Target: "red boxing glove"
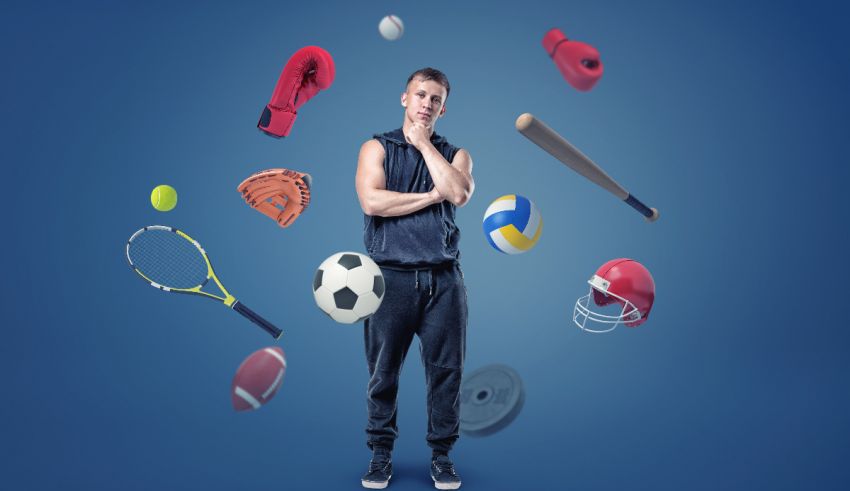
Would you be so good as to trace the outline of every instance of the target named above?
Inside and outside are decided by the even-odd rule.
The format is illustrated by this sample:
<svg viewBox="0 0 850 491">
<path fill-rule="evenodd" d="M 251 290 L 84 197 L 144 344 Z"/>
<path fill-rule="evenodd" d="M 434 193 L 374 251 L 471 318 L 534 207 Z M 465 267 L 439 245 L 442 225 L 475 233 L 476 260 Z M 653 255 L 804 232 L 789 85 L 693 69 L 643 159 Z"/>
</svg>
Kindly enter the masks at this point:
<svg viewBox="0 0 850 491">
<path fill-rule="evenodd" d="M 279 137 L 288 136 L 297 115 L 297 111 L 300 107 L 321 90 L 327 89 L 333 82 L 335 74 L 335 66 L 331 55 L 325 50 L 316 46 L 307 46 L 297 51 L 288 61 L 278 81 L 269 104 L 264 109 L 258 124 L 258 128 L 270 136 Z"/>
<path fill-rule="evenodd" d="M 590 91 L 603 74 L 603 66 L 600 60 L 599 52 L 592 46 L 581 42 L 568 40 L 559 29 L 553 28 L 546 33 L 542 42 L 544 48 L 555 63 L 567 82 L 579 91 Z"/>
</svg>

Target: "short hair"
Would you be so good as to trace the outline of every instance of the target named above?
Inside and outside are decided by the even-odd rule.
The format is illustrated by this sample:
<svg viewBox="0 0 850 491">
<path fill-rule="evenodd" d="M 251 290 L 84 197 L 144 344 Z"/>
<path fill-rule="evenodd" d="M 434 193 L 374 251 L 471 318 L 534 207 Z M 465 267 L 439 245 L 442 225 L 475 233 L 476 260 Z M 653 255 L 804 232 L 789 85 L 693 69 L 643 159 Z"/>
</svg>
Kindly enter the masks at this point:
<svg viewBox="0 0 850 491">
<path fill-rule="evenodd" d="M 410 82 L 416 78 L 420 78 L 424 81 L 432 80 L 444 86 L 447 92 L 446 97 L 447 99 L 450 92 L 450 84 L 445 74 L 439 70 L 431 67 L 426 67 L 416 71 L 410 75 L 406 84 L 406 88 L 410 83 Z"/>
</svg>

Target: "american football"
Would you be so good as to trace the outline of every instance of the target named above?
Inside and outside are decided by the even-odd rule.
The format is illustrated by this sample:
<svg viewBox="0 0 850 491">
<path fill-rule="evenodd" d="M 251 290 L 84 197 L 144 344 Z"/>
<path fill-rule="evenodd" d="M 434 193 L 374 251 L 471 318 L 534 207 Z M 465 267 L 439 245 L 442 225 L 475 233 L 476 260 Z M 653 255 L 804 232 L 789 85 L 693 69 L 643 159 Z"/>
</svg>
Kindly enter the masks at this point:
<svg viewBox="0 0 850 491">
<path fill-rule="evenodd" d="M 340 252 L 329 257 L 320 265 L 315 274 L 313 284 L 313 291 L 315 300 L 320 309 L 337 322 L 349 324 L 364 320 L 376 312 L 381 304 L 384 294 L 384 279 L 379 267 L 367 255 L 351 252 Z"/>
<path fill-rule="evenodd" d="M 273 398 L 282 384 L 287 365 L 283 350 L 277 346 L 261 349 L 253 353 L 242 362 L 237 371 L 232 383 L 232 404 L 237 411 L 256 410 Z"/>
</svg>

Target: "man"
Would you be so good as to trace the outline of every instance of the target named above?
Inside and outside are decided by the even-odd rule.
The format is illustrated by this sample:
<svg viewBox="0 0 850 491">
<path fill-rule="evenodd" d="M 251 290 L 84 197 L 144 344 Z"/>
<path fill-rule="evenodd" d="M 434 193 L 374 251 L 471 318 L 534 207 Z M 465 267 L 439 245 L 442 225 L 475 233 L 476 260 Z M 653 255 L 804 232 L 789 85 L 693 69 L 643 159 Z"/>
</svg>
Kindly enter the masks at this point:
<svg viewBox="0 0 850 491">
<path fill-rule="evenodd" d="M 459 231 L 455 223 L 455 208 L 466 204 L 473 192 L 472 160 L 468 152 L 452 145 L 433 132 L 437 120 L 445 114 L 450 85 L 445 75 L 434 68 L 424 68 L 411 74 L 401 98 L 405 118 L 400 129 L 378 135 L 361 146 L 355 185 L 365 217 L 364 241 L 369 254 L 381 268 L 385 282 L 385 296 L 378 312 L 364 322 L 365 346 L 370 378 L 367 395 L 368 416 L 367 443 L 373 454 L 369 469 L 360 482 L 365 487 L 378 490 L 386 487 L 392 475 L 391 452 L 397 435 L 396 410 L 399 375 L 414 334 L 420 338 L 420 352 L 426 375 L 428 424 L 427 443 L 432 449 L 431 475 L 437 489 L 458 489 L 461 483 L 448 454 L 459 435 L 459 392 L 464 358 L 467 316 L 466 291 L 458 260 Z"/>
</svg>

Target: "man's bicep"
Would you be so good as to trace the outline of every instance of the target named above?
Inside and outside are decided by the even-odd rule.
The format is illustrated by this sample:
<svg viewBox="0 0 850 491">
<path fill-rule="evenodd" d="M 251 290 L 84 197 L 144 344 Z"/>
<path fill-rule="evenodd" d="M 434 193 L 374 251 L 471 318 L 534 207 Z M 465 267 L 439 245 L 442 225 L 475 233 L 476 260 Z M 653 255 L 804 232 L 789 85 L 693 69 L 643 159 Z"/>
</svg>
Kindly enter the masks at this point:
<svg viewBox="0 0 850 491">
<path fill-rule="evenodd" d="M 358 195 L 373 189 L 385 189 L 385 175 L 383 167 L 384 153 L 383 148 L 379 142 L 375 140 L 371 140 L 363 144 L 361 148 L 358 160 L 358 165 L 356 177 L 356 186 Z"/>
</svg>

